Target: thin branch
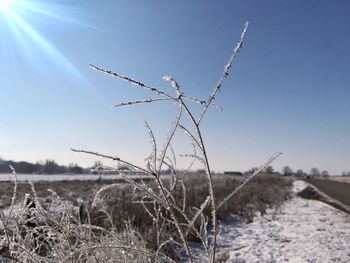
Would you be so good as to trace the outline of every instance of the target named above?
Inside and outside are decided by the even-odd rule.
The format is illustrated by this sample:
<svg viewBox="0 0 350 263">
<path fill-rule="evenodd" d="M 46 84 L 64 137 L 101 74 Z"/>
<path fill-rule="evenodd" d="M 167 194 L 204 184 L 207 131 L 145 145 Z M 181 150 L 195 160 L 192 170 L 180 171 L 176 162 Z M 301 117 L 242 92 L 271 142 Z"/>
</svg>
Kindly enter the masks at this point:
<svg viewBox="0 0 350 263">
<path fill-rule="evenodd" d="M 137 80 L 131 78 L 127 76 L 123 76 L 111 71 L 112 70 L 107 70 L 103 68 L 96 66 L 92 64 L 89 64 L 92 69 L 99 71 L 106 74 L 123 80 L 133 84 L 141 88 L 143 88 L 151 91 L 159 95 L 161 95 L 170 99 L 175 100 L 176 100 L 176 98 L 157 88 L 149 85 Z"/>
<path fill-rule="evenodd" d="M 147 159 L 152 159 L 153 157 L 153 168 L 152 172 L 154 173 L 156 172 L 157 162 L 157 145 L 155 137 L 153 132 L 151 128 L 147 122 L 146 120 L 144 125 L 151 139 L 152 147 L 153 147 L 152 152 L 149 158 Z"/>
<path fill-rule="evenodd" d="M 166 155 L 166 153 L 170 145 L 172 139 L 175 134 L 176 131 L 180 121 L 182 114 L 183 107 L 181 103 L 180 102 L 180 107 L 179 112 L 174 123 L 173 127 L 170 131 L 170 133 L 167 138 L 166 141 L 165 145 L 162 150 L 160 154 L 158 171 L 158 175 L 160 175 L 161 170 L 164 159 Z"/>
<path fill-rule="evenodd" d="M 187 197 L 186 188 L 184 183 L 183 180 L 179 180 L 179 181 L 181 185 L 183 194 L 183 198 L 182 202 L 183 204 L 182 209 L 185 213 L 186 207 L 187 198 L 186 200 Z"/>
<path fill-rule="evenodd" d="M 167 101 L 172 100 L 169 98 L 148 98 L 150 99 L 140 100 L 132 101 L 120 103 L 121 104 L 115 104 L 114 107 L 129 106 L 131 106 L 137 104 L 142 104 L 156 102 L 163 101 Z"/>
<path fill-rule="evenodd" d="M 249 22 L 247 21 L 244 26 L 244 28 L 239 41 L 233 51 L 233 53 L 230 58 L 228 63 L 225 67 L 224 71 L 221 77 L 214 88 L 211 95 L 207 101 L 207 103 L 204 108 L 201 114 L 197 123 L 199 125 L 205 114 L 209 106 L 215 98 L 217 92 L 220 91 L 223 82 L 227 77 L 229 74 L 230 69 L 232 68 L 233 62 L 240 49 L 243 47 L 243 43 L 248 29 Z"/>
<path fill-rule="evenodd" d="M 188 166 L 186 170 L 185 170 L 181 173 L 181 177 L 185 176 L 190 170 L 193 166 L 196 160 L 196 158 L 192 158 L 192 160 Z M 197 156 L 196 146 L 192 143 L 191 143 L 193 150 L 193 155 L 196 156 Z"/>
<path fill-rule="evenodd" d="M 149 171 L 143 168 L 126 161 L 123 160 L 116 156 L 111 156 L 103 154 L 99 154 L 101 153 L 85 150 L 80 150 L 72 148 L 71 147 L 71 151 L 75 152 L 84 153 L 101 157 L 113 160 L 113 161 L 117 161 L 123 163 L 141 171 L 144 172 L 149 175 L 154 175 Z"/>
<path fill-rule="evenodd" d="M 187 235 L 192 227 L 194 227 L 194 225 L 197 219 L 204 210 L 205 208 L 211 200 L 211 197 L 212 196 L 208 195 L 204 202 L 201 205 L 197 212 L 193 217 L 190 223 L 189 224 L 188 229 L 186 233 L 186 235 Z"/>
<path fill-rule="evenodd" d="M 179 234 L 182 242 L 185 248 L 187 254 L 191 263 L 193 262 L 193 259 L 192 254 L 190 248 L 183 231 L 181 228 L 180 224 L 173 210 L 174 205 L 172 205 L 167 197 L 167 192 L 166 194 L 165 188 L 160 178 L 158 177 L 156 177 L 157 182 L 163 195 L 171 216 L 173 220 L 175 227 L 176 227 Z"/>
<path fill-rule="evenodd" d="M 185 127 L 181 124 L 179 124 L 179 126 L 187 136 L 189 136 L 192 141 L 195 142 L 192 144 L 198 146 L 201 151 L 203 151 L 203 150 L 197 138 Z"/>
<path fill-rule="evenodd" d="M 186 95 L 183 95 L 183 98 L 187 99 L 202 105 L 207 105 L 207 101 L 205 100 L 200 100 L 196 98 L 191 97 Z M 211 106 L 218 109 L 218 110 L 223 111 L 223 108 L 222 107 L 215 104 L 216 103 L 212 103 L 208 106 Z"/>
<path fill-rule="evenodd" d="M 27 250 L 23 247 L 15 243 L 12 245 L 19 248 L 27 254 L 30 258 L 36 262 L 40 263 L 40 261 L 35 258 L 34 255 L 36 255 Z"/>
<path fill-rule="evenodd" d="M 163 161 L 163 162 L 171 171 L 171 172 L 175 171 L 174 165 L 172 160 L 167 156 L 166 155 Z"/>
<path fill-rule="evenodd" d="M 171 85 L 172 86 L 174 87 L 176 92 L 177 96 L 180 96 L 182 92 L 181 93 L 180 86 L 176 80 L 171 76 L 170 75 L 166 75 L 162 77 L 164 78 L 163 79 L 167 81 L 170 81 Z"/>
<path fill-rule="evenodd" d="M 166 205 L 161 198 L 156 195 L 156 193 L 154 193 L 153 189 L 143 184 L 139 184 L 133 180 L 128 177 L 129 176 L 122 175 L 123 179 L 131 185 L 138 189 L 143 191 L 148 194 L 148 196 L 154 200 L 155 200 L 161 204 L 166 208 L 167 207 Z"/>
<path fill-rule="evenodd" d="M 191 97 L 183 94 L 185 93 L 181 91 L 180 86 L 176 80 L 171 76 L 170 75 L 166 75 L 162 77 L 164 78 L 163 79 L 170 82 L 172 87 L 175 89 L 178 99 L 180 96 L 184 98 L 200 104 L 202 105 L 206 105 L 207 103 L 207 101 L 205 100 L 200 100 L 196 98 Z M 211 103 L 210 106 L 217 108 L 222 111 L 223 109 L 223 108 L 218 106 L 213 103 Z"/>
<path fill-rule="evenodd" d="M 5 230 L 6 231 L 10 217 L 12 216 L 13 209 L 15 204 L 15 200 L 17 195 L 17 174 L 13 166 L 11 165 L 9 165 L 10 168 L 12 172 L 11 172 L 14 176 L 15 179 L 14 184 L 13 196 L 12 196 L 10 208 L 8 216 L 6 221 Z"/>
<path fill-rule="evenodd" d="M 197 207 L 197 212 L 193 217 L 191 221 L 188 225 L 188 230 L 187 228 L 186 236 L 188 235 L 191 229 L 196 230 L 196 231 L 195 231 L 199 238 L 200 238 L 203 245 L 207 254 L 210 256 L 210 253 L 208 249 L 208 245 L 200 234 L 196 229 L 196 228 L 194 225 L 197 220 L 199 216 L 201 216 L 203 221 L 205 221 L 205 216 L 204 218 L 203 212 L 206 207 L 211 200 L 211 198 L 209 194 L 206 199 L 202 204 L 199 209 Z M 206 227 L 207 223 L 208 222 L 204 223 L 205 227 L 205 231 L 206 231 Z"/>
<path fill-rule="evenodd" d="M 171 207 L 180 213 L 178 214 L 180 215 L 185 219 L 187 223 L 181 223 L 180 225 L 186 226 L 187 227 L 189 226 L 191 221 L 186 214 L 187 213 L 183 213 L 182 209 L 180 208 L 175 204 L 171 204 Z M 206 247 L 206 243 L 203 239 L 198 231 L 195 227 L 192 227 L 192 229 L 197 236 L 201 241 L 201 242 L 205 248 Z M 173 224 L 175 224 L 176 223 L 169 221 Z M 208 254 L 207 247 L 206 249 L 206 250 Z M 164 218 L 163 218 L 163 219 L 167 220 Z"/>
<path fill-rule="evenodd" d="M 138 203 L 142 205 L 144 209 L 152 219 L 155 223 L 156 219 L 154 216 L 147 207 L 146 204 L 146 202 L 142 200 L 143 201 L 136 201 L 133 203 Z M 152 202 L 147 202 L 150 203 Z M 144 197 L 143 198 L 144 200 Z"/>
<path fill-rule="evenodd" d="M 279 153 L 277 153 L 271 157 L 262 165 L 252 174 L 247 177 L 238 187 L 221 201 L 217 208 L 218 209 L 225 203 L 233 196 L 238 192 L 249 182 L 258 174 L 268 166 L 283 153 L 277 152 Z"/>
<path fill-rule="evenodd" d="M 171 144 L 170 143 L 169 148 L 171 153 L 172 159 L 173 157 L 172 163 L 175 171 L 177 165 L 177 161 L 175 152 Z"/>
<path fill-rule="evenodd" d="M 199 124 L 195 119 L 194 116 L 187 106 L 186 104 L 181 97 L 179 98 L 182 103 L 184 109 L 188 115 L 188 116 L 193 124 L 198 136 L 198 141 L 200 146 L 201 146 L 204 162 L 205 160 L 204 166 L 206 170 L 206 173 L 208 181 L 209 195 L 210 193 L 211 198 L 212 218 L 213 234 L 211 250 L 210 261 L 208 262 L 214 263 L 215 261 L 217 242 L 217 224 L 218 226 L 217 217 L 217 213 L 216 200 L 214 194 L 214 189 L 211 171 L 209 161 L 206 150 L 201 130 Z"/>
<path fill-rule="evenodd" d="M 183 158 L 191 158 L 195 159 L 199 161 L 204 165 L 206 164 L 205 160 L 201 157 L 197 155 L 191 154 L 180 154 L 179 156 Z"/>
</svg>

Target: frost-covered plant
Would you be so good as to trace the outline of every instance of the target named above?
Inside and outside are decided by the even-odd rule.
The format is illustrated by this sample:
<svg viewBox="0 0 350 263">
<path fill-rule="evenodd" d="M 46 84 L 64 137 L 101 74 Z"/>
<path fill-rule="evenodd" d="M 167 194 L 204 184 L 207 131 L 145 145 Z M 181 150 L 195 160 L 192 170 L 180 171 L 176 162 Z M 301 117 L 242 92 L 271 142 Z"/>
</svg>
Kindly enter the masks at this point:
<svg viewBox="0 0 350 263">
<path fill-rule="evenodd" d="M 209 262 L 215 262 L 218 230 L 218 224 L 217 217 L 219 208 L 233 196 L 256 175 L 273 161 L 280 154 L 277 153 L 258 169 L 244 180 L 241 185 L 219 203 L 214 194 L 213 176 L 211 170 L 205 143 L 202 135 L 201 124 L 209 107 L 221 108 L 213 103 L 217 94 L 221 89 L 224 81 L 228 76 L 234 61 L 243 44 L 248 28 L 248 21 L 244 27 L 242 34 L 221 76 L 207 100 L 203 100 L 188 96 L 176 80 L 171 76 L 167 75 L 162 78 L 169 82 L 174 90 L 174 94 L 143 82 L 91 64 L 91 68 L 130 83 L 135 86 L 149 91 L 156 96 L 150 99 L 126 102 L 116 105 L 116 107 L 164 101 L 175 103 L 178 108 L 178 112 L 163 147 L 160 149 L 150 125 L 146 122 L 145 127 L 151 139 L 153 149 L 151 154 L 146 160 L 145 168 L 116 156 L 112 156 L 91 151 L 72 149 L 73 151 L 86 153 L 110 159 L 134 168 L 136 174 L 140 175 L 137 182 L 126 175 L 125 179 L 136 189 L 142 193 L 142 198 L 138 201 L 153 220 L 156 228 L 156 253 L 160 253 L 163 247 L 170 243 L 179 249 L 178 254 L 183 249 L 187 255 L 189 261 L 193 263 L 196 259 L 196 251 L 189 246 L 188 237 L 190 233 L 196 235 L 207 254 Z M 207 197 L 199 207 L 187 209 L 186 204 L 186 190 L 180 177 L 185 176 L 176 169 L 176 155 L 173 149 L 172 144 L 175 135 L 178 130 L 184 132 L 188 137 L 193 147 L 193 153 L 179 156 L 192 158 L 191 166 L 196 160 L 202 165 L 205 171 L 207 180 Z M 179 235 L 179 241 L 163 235 L 164 227 L 174 226 Z M 170 183 L 166 183 L 161 177 L 162 169 L 165 167 L 171 171 L 171 178 Z M 152 188 L 141 179 L 146 175 L 153 177 L 158 187 Z M 190 108 L 190 103 L 197 103 L 203 107 L 198 117 Z M 183 201 L 176 200 L 174 193 L 179 186 L 183 188 Z M 206 217 L 203 212 L 209 206 L 211 210 L 211 218 Z M 212 238 L 208 239 L 208 225 L 211 221 L 212 227 Z M 190 125 L 183 121 L 183 117 L 189 117 Z"/>
<path fill-rule="evenodd" d="M 133 202 L 141 206 L 153 222 L 152 235 L 154 243 L 151 249 L 145 238 L 128 222 L 124 222 L 122 230 L 116 226 L 112 216 L 105 210 L 107 202 L 103 193 L 117 186 L 115 184 L 103 187 L 96 193 L 90 208 L 81 206 L 79 211 L 75 211 L 71 203 L 63 201 L 54 191 L 50 190 L 53 201 L 48 205 L 42 205 L 33 184 L 31 184 L 31 194 L 27 195 L 22 205 L 16 208 L 17 180 L 15 180 L 13 194 L 10 207 L 6 215 L 0 210 L 0 218 L 4 231 L 0 244 L 1 253 L 0 261 L 11 260 L 17 262 L 169 262 L 178 260 L 185 255 L 191 263 L 197 260 L 198 250 L 190 246 L 189 241 L 195 239 L 201 243 L 209 262 L 215 262 L 218 230 L 218 218 L 220 209 L 224 205 L 253 178 L 273 161 L 280 154 L 277 153 L 258 169 L 247 177 L 238 187 L 224 197 L 217 198 L 209 160 L 202 134 L 201 123 L 209 107 L 222 109 L 213 103 L 230 71 L 236 56 L 242 47 L 248 27 L 246 23 L 239 41 L 235 47 L 222 75 L 207 100 L 203 100 L 187 96 L 175 79 L 169 75 L 162 77 L 174 88 L 174 94 L 162 90 L 139 81 L 90 64 L 93 69 L 121 79 L 155 94 L 154 98 L 117 104 L 116 107 L 147 103 L 155 103 L 160 101 L 175 102 L 178 108 L 178 113 L 163 147 L 159 149 L 153 132 L 147 121 L 144 125 L 152 141 L 152 154 L 147 158 L 145 167 L 138 166 L 117 156 L 111 156 L 90 151 L 73 149 L 73 151 L 87 153 L 107 158 L 118 162 L 139 176 L 138 181 L 126 175 L 125 179 L 133 189 Z M 196 160 L 202 164 L 206 174 L 207 186 L 203 188 L 203 184 L 198 184 L 196 191 L 200 191 L 203 197 L 198 207 L 189 207 L 187 200 L 189 192 L 184 183 L 187 170 L 180 172 L 176 167 L 176 155 L 172 146 L 175 134 L 179 129 L 188 136 L 193 148 L 193 153 L 179 156 L 191 158 L 190 169 Z M 201 113 L 197 117 L 189 106 L 194 102 L 203 107 Z M 164 166 L 170 171 L 170 179 L 161 177 Z M 144 182 L 145 176 L 152 177 L 154 183 Z M 188 116 L 190 125 L 182 120 L 184 116 Z M 101 224 L 96 223 L 101 219 L 108 222 Z M 207 234 L 211 223 L 212 235 Z M 11 167 L 14 177 L 16 178 L 15 170 Z M 208 208 L 211 212 L 208 217 Z M 175 231 L 177 235 L 171 235 Z"/>
<path fill-rule="evenodd" d="M 140 263 L 147 262 L 172 262 L 172 259 L 163 254 L 155 252 L 146 248 L 146 243 L 141 235 L 133 228 L 129 222 L 125 222 L 123 230 L 117 229 L 112 222 L 108 228 L 98 226 L 91 224 L 90 220 L 84 223 L 73 209 L 72 203 L 61 200 L 57 193 L 52 190 L 48 189 L 51 193 L 53 202 L 49 204 L 44 208 L 38 196 L 33 184 L 30 183 L 32 189 L 31 194 L 27 194 L 22 205 L 15 204 L 15 200 L 17 196 L 17 186 L 16 173 L 12 167 L 15 180 L 12 203 L 6 216 L 1 209 L 0 218 L 5 234 L 1 239 L 0 246 L 1 253 L 0 258 L 0 262 L 50 262 L 54 263 L 59 262 L 96 262 L 114 262 L 136 262 Z"/>
</svg>

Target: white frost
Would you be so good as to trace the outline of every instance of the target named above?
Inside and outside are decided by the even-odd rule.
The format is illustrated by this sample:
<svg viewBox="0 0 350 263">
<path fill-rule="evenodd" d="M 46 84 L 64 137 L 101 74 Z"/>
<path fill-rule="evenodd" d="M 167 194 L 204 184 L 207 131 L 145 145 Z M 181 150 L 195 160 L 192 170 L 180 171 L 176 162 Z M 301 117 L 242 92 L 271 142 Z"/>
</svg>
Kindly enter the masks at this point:
<svg viewBox="0 0 350 263">
<path fill-rule="evenodd" d="M 221 224 L 221 233 L 218 240 L 219 255 L 225 253 L 229 253 L 229 259 L 227 262 L 235 263 L 270 262 L 313 262 L 318 263 L 339 262 L 346 263 L 350 262 L 350 215 L 336 209 L 324 203 L 313 200 L 306 200 L 295 196 L 284 204 L 280 211 L 268 211 L 266 215 L 256 217 L 253 223 L 248 224 L 232 220 Z M 301 180 L 294 182 L 294 192 L 298 192 L 304 188 L 307 184 Z"/>
</svg>

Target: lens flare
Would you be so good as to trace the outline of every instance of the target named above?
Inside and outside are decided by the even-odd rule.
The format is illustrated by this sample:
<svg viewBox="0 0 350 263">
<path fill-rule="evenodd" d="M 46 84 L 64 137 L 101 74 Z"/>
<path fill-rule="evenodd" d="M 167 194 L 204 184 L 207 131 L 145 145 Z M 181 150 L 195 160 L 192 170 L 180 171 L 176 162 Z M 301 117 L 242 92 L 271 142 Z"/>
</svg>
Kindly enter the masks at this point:
<svg viewBox="0 0 350 263">
<path fill-rule="evenodd" d="M 13 0 L 0 0 L 0 10 L 2 10 L 9 9 L 13 3 L 15 1 Z"/>
<path fill-rule="evenodd" d="M 39 63 L 42 59 L 48 59 L 54 62 L 57 66 L 83 80 L 83 78 L 79 70 L 74 65 L 49 39 L 45 37 L 44 33 L 34 26 L 34 22 L 37 22 L 39 16 L 42 21 L 47 21 L 48 25 L 57 26 L 59 22 L 80 25 L 79 21 L 75 21 L 69 6 L 60 5 L 58 0 L 55 5 L 53 1 L 13 0 L 0 0 L 0 52 L 4 57 L 10 54 L 16 53 L 18 58 L 18 53 L 25 54 L 30 63 L 34 65 Z M 9 48 L 13 51 L 8 53 Z M 10 57 L 8 61 L 13 61 Z"/>
</svg>

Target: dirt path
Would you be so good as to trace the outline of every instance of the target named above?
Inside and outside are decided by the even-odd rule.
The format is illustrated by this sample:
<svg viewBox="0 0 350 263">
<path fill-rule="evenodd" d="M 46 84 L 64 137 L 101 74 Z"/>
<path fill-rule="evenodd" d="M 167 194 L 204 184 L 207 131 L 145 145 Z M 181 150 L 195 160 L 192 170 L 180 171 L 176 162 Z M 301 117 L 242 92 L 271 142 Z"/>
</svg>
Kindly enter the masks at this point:
<svg viewBox="0 0 350 263">
<path fill-rule="evenodd" d="M 265 215 L 256 217 L 252 223 L 248 224 L 234 219 L 230 222 L 221 222 L 221 230 L 218 239 L 218 249 L 221 255 L 226 255 L 228 263 L 283 263 L 287 262 L 294 263 L 330 263 L 328 262 L 346 263 L 350 263 L 350 215 L 344 212 L 338 210 L 322 202 L 314 200 L 308 200 L 295 196 L 284 204 L 280 211 L 270 211 Z M 295 181 L 293 191 L 297 193 L 307 187 L 306 183 L 302 181 Z"/>
<path fill-rule="evenodd" d="M 350 184 L 348 183 L 344 183 L 328 180 L 323 180 L 313 179 L 307 182 L 310 183 L 320 190 L 321 191 L 325 193 L 331 197 L 339 201 L 349 207 L 350 207 Z"/>
</svg>

